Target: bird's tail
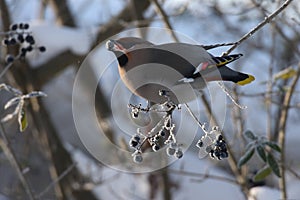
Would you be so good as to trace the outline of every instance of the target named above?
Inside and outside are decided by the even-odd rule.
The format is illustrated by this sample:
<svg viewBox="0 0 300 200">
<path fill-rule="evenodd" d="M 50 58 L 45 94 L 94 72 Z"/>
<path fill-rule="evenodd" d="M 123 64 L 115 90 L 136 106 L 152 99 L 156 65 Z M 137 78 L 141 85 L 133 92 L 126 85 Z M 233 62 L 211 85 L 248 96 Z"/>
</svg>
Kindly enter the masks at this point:
<svg viewBox="0 0 300 200">
<path fill-rule="evenodd" d="M 231 81 L 239 85 L 245 85 L 250 83 L 255 80 L 255 77 L 251 75 L 243 73 L 236 71 L 233 70 L 225 66 L 222 66 L 218 68 L 222 78 L 222 80 L 227 81 Z"/>
</svg>

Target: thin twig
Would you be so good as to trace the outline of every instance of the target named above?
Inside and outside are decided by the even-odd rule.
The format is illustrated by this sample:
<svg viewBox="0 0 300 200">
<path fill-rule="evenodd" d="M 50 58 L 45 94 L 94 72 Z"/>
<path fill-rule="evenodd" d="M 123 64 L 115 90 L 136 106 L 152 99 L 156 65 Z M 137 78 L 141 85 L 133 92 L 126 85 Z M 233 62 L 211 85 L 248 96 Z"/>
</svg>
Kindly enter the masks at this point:
<svg viewBox="0 0 300 200">
<path fill-rule="evenodd" d="M 207 178 L 223 181 L 228 182 L 232 184 L 237 185 L 239 184 L 236 180 L 222 176 L 214 175 L 208 173 L 204 173 L 192 172 L 180 170 L 173 169 L 169 169 L 169 172 L 178 174 L 186 176 L 190 176 L 194 178 L 197 177 L 203 179 L 203 180 Z"/>
<path fill-rule="evenodd" d="M 74 167 L 78 164 L 75 162 L 71 165 L 62 173 L 54 180 L 40 193 L 35 197 L 38 199 L 39 199 L 43 196 L 53 187 L 60 181 L 68 174 L 70 173 L 73 168 L 76 168 Z"/>
<path fill-rule="evenodd" d="M 279 180 L 279 186 L 281 193 L 281 199 L 286 200 L 287 198 L 286 184 L 285 175 L 285 164 L 284 166 L 285 160 L 285 142 L 286 130 L 286 126 L 289 109 L 288 107 L 289 107 L 293 93 L 294 90 L 299 79 L 300 73 L 300 64 L 299 62 L 297 73 L 295 77 L 292 82 L 291 86 L 290 87 L 284 96 L 283 107 L 281 111 L 279 122 L 279 124 L 278 143 L 281 149 L 280 159 L 281 163 L 280 167 L 281 169 L 281 177 Z"/>
<path fill-rule="evenodd" d="M 265 19 L 255 27 L 252 29 L 246 34 L 236 42 L 235 43 L 231 48 L 224 53 L 224 55 L 227 55 L 233 51 L 239 45 L 250 37 L 265 25 L 268 23 L 280 13 L 294 0 L 286 0 L 280 7 L 267 17 L 265 17 Z"/>
<path fill-rule="evenodd" d="M 185 106 L 189 113 L 197 124 L 203 131 L 206 135 L 207 132 L 205 128 L 204 124 L 201 123 L 192 111 L 187 103 L 184 103 Z"/>
<path fill-rule="evenodd" d="M 236 178 L 237 182 L 241 185 L 242 190 L 244 193 L 246 199 L 249 192 L 249 190 L 247 187 L 246 179 L 241 173 L 237 165 L 237 161 L 235 157 L 232 149 L 228 144 L 227 149 L 229 155 L 228 158 L 228 162 L 231 169 Z M 218 124 L 218 122 L 214 113 L 213 114 L 210 108 L 209 103 L 205 95 L 203 95 L 205 94 L 201 95 L 201 99 L 206 111 L 206 112 L 210 117 L 214 125 L 220 127 Z M 227 140 L 225 134 L 223 134 L 224 139 Z"/>
<path fill-rule="evenodd" d="M 179 40 L 175 33 L 173 31 L 172 25 L 170 23 L 167 15 L 161 6 L 158 2 L 157 0 L 150 0 L 154 5 L 156 9 L 156 12 L 160 15 L 161 15 L 162 18 L 165 24 L 165 25 L 169 31 L 169 32 L 171 36 L 174 40 L 174 41 L 179 42 Z"/>
<path fill-rule="evenodd" d="M 21 166 L 19 164 L 12 150 L 9 145 L 9 142 L 7 137 L 3 125 L 2 127 L 2 123 L 0 123 L 0 130 L 2 138 L 2 140 L 0 137 L 0 146 L 1 148 L 4 152 L 6 156 L 10 163 L 13 167 L 17 173 L 18 177 L 21 182 L 22 185 L 26 192 L 29 199 L 31 200 L 35 200 L 29 184 L 24 175 L 22 172 Z"/>
<path fill-rule="evenodd" d="M 0 79 L 2 77 L 13 64 L 14 63 L 10 63 L 8 64 L 7 64 L 0 74 Z"/>
</svg>

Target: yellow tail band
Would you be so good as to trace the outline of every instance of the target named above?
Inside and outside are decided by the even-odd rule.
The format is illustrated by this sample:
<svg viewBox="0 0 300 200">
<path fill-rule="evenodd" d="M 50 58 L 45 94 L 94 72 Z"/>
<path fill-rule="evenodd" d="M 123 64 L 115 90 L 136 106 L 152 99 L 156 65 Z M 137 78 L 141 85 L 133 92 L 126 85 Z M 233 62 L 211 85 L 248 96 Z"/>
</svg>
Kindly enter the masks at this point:
<svg viewBox="0 0 300 200">
<path fill-rule="evenodd" d="M 248 75 L 248 78 L 245 79 L 236 83 L 239 85 L 245 85 L 250 83 L 255 80 L 255 77 L 251 75 Z"/>
</svg>

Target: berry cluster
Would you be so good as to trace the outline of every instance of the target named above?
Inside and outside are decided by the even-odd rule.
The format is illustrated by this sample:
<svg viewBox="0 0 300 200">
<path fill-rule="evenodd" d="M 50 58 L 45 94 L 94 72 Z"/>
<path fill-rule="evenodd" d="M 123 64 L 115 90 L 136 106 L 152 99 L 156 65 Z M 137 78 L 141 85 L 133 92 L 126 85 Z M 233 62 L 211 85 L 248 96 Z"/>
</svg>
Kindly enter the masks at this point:
<svg viewBox="0 0 300 200">
<path fill-rule="evenodd" d="M 168 156 L 174 156 L 179 159 L 180 158 L 184 157 L 183 156 L 183 152 L 179 145 L 177 143 L 171 142 L 173 143 L 170 143 L 166 150 Z"/>
<path fill-rule="evenodd" d="M 228 157 L 227 145 L 226 142 L 218 129 L 213 129 L 210 133 L 206 133 L 206 135 L 204 136 L 198 141 L 196 146 L 200 149 L 200 151 L 204 149 L 205 152 L 211 156 L 211 158 L 216 158 L 219 160 L 223 159 Z"/>
<path fill-rule="evenodd" d="M 167 105 L 166 110 L 167 113 L 163 119 L 155 126 L 159 128 L 146 133 L 146 134 L 142 133 L 139 128 L 136 134 L 132 136 L 129 142 L 129 146 L 136 151 L 132 154 L 134 162 L 139 163 L 143 162 L 142 151 L 142 147 L 145 147 L 143 150 L 147 149 L 144 145 L 147 144 L 146 143 L 150 145 L 153 152 L 157 152 L 166 146 L 166 151 L 168 156 L 175 156 L 176 158 L 180 158 L 184 155 L 180 147 L 181 145 L 176 142 L 175 136 L 173 132 L 176 125 L 171 123 L 171 114 L 167 112 L 171 109 L 174 109 L 174 107 Z M 131 107 L 131 113 L 133 118 L 138 116 L 138 112 L 149 112 L 151 109 L 148 108 L 144 109 L 139 106 L 128 105 Z"/>
<path fill-rule="evenodd" d="M 21 58 L 25 58 L 25 57 L 27 53 L 32 51 L 35 49 L 39 50 L 41 52 L 45 52 L 46 48 L 43 46 L 36 46 L 36 43 L 34 38 L 32 34 L 29 30 L 29 24 L 25 23 L 21 23 L 17 24 L 12 24 L 9 31 L 5 33 L 5 37 L 2 41 L 2 44 L 6 46 L 20 45 L 19 51 L 18 55 L 12 56 L 14 55 L 7 55 L 5 60 L 7 64 L 11 63 L 16 59 Z"/>
</svg>

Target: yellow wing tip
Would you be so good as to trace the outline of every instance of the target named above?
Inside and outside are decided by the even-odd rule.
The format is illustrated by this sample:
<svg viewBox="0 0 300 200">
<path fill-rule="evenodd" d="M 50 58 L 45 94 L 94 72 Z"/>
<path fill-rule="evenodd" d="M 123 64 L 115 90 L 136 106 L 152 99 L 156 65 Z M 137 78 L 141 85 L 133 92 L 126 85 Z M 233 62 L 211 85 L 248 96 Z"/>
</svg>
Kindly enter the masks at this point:
<svg viewBox="0 0 300 200">
<path fill-rule="evenodd" d="M 255 77 L 251 75 L 248 75 L 248 78 L 245 79 L 236 83 L 239 85 L 245 85 L 250 83 L 255 80 Z"/>
</svg>

